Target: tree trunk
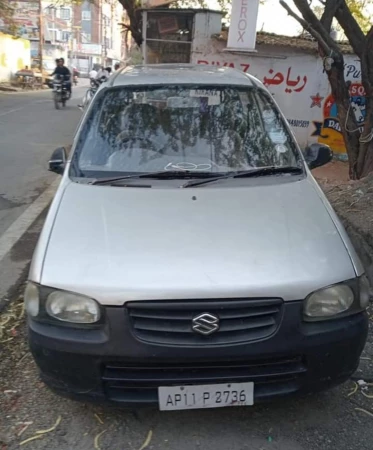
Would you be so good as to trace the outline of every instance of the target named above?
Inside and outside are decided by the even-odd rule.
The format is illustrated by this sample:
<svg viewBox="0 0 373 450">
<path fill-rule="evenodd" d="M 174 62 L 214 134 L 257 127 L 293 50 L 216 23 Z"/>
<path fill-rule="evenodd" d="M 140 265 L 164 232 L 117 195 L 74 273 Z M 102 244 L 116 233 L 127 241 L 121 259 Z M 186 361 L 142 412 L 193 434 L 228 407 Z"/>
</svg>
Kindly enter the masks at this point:
<svg viewBox="0 0 373 450">
<path fill-rule="evenodd" d="M 349 161 L 349 174 L 351 179 L 355 179 L 359 178 L 358 168 L 359 142 L 360 133 L 354 117 L 350 110 L 350 100 L 349 91 L 344 76 L 344 59 L 342 53 L 334 53 L 333 56 L 334 62 L 331 69 L 326 71 L 331 88 L 333 97 L 337 106 L 338 116 L 341 132 L 343 136 Z"/>
<path fill-rule="evenodd" d="M 364 144 L 368 146 L 366 153 L 363 166 L 362 165 L 360 176 L 361 178 L 366 176 L 373 172 L 373 141 L 370 141 L 369 144 Z"/>
<path fill-rule="evenodd" d="M 372 159 L 373 144 L 372 139 L 373 119 L 372 102 L 372 98 L 369 98 L 370 102 L 370 106 L 366 109 L 366 113 L 363 131 L 359 139 L 359 150 L 357 164 L 357 177 L 360 178 L 366 176 L 373 169 L 372 165 L 373 157 Z"/>
<path fill-rule="evenodd" d="M 359 141 L 358 156 L 356 170 L 356 175 L 358 179 L 373 171 L 373 146 L 372 142 L 373 116 L 373 26 L 365 36 L 344 0 L 341 0 L 335 16 L 345 33 L 357 56 L 359 57 L 361 65 L 361 81 L 365 91 L 365 107 L 366 114 L 362 133 L 359 137 Z"/>
<path fill-rule="evenodd" d="M 123 7 L 127 14 L 129 21 L 129 25 L 126 26 L 131 33 L 132 37 L 137 45 L 140 47 L 143 41 L 142 32 L 142 16 L 141 12 L 138 7 L 135 0 L 118 0 Z"/>
<path fill-rule="evenodd" d="M 372 171 L 372 155 L 373 121 L 373 26 L 366 36 L 365 43 L 360 55 L 361 65 L 361 75 L 362 81 L 365 91 L 365 110 L 366 114 L 362 133 L 360 139 L 359 158 L 358 156 L 357 169 L 358 177 L 366 176 L 370 172 Z"/>
</svg>

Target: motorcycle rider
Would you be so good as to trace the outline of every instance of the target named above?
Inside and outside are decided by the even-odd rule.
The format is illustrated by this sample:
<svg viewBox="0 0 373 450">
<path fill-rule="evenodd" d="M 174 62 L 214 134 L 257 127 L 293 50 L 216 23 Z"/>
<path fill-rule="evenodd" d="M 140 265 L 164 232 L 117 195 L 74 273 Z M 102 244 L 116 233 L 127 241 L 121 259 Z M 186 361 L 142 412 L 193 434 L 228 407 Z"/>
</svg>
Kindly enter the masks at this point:
<svg viewBox="0 0 373 450">
<path fill-rule="evenodd" d="M 79 76 L 80 76 L 80 74 L 77 68 L 75 67 L 72 68 L 73 76 L 73 81 L 75 85 L 77 85 Z"/>
<path fill-rule="evenodd" d="M 51 75 L 52 76 L 56 75 L 63 76 L 66 83 L 66 88 L 69 93 L 71 98 L 72 92 L 71 73 L 69 69 L 64 65 L 64 61 L 65 62 L 63 58 L 59 58 L 59 59 L 55 61 L 57 62 L 57 66 L 54 71 Z"/>
<path fill-rule="evenodd" d="M 88 90 L 84 95 L 82 103 L 78 104 L 78 108 L 83 109 L 88 103 L 88 94 L 89 94 L 96 91 L 97 90 L 101 83 L 105 83 L 110 76 L 112 71 L 111 67 L 109 67 L 105 68 L 101 67 L 94 80 L 92 78 L 91 81 L 91 89 Z M 94 89 L 95 91 L 92 90 Z"/>
<path fill-rule="evenodd" d="M 90 72 L 89 71 L 89 76 L 90 80 L 95 79 L 96 79 L 98 73 L 95 69 L 94 66 Z"/>
<path fill-rule="evenodd" d="M 101 66 L 99 71 L 98 72 L 96 76 L 96 80 L 100 80 L 100 81 L 104 78 L 109 78 L 110 72 L 109 74 L 108 68 L 103 68 L 105 67 Z"/>
</svg>

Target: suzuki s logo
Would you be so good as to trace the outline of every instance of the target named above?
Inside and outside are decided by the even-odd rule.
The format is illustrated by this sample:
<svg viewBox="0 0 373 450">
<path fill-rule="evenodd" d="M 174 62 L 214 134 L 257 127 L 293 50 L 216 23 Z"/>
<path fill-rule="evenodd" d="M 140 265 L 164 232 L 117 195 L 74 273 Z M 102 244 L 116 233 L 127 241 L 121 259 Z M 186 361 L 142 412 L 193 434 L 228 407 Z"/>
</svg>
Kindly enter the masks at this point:
<svg viewBox="0 0 373 450">
<path fill-rule="evenodd" d="M 194 332 L 207 336 L 219 330 L 220 322 L 219 318 L 215 315 L 208 313 L 203 313 L 193 318 L 192 323 L 192 328 Z"/>
</svg>

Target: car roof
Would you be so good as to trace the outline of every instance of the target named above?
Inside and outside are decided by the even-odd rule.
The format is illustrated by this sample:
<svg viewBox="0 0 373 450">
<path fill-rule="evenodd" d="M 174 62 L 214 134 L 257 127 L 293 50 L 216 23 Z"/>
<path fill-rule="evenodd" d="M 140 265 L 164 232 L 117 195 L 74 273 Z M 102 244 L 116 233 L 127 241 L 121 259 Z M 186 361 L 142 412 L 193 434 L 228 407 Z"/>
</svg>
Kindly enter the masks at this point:
<svg viewBox="0 0 373 450">
<path fill-rule="evenodd" d="M 224 85 L 257 86 L 261 84 L 259 81 L 250 75 L 238 70 L 228 67 L 223 67 L 198 64 L 152 64 L 148 65 L 129 66 L 119 71 L 110 79 L 108 84 L 114 87 L 128 85 L 155 85 L 174 84 Z"/>
</svg>

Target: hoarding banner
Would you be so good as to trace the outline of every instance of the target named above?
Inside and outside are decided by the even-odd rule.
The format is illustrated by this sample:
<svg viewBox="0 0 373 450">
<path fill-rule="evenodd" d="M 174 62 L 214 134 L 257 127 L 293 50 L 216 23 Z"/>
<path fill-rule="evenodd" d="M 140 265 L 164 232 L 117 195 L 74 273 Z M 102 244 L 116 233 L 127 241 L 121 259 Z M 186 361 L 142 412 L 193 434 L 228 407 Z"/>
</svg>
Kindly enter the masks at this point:
<svg viewBox="0 0 373 450">
<path fill-rule="evenodd" d="M 231 20 L 229 28 L 228 41 L 227 49 L 234 49 L 244 51 L 252 50 L 255 49 L 257 16 L 258 14 L 259 0 L 233 0 L 232 5 Z"/>
</svg>

